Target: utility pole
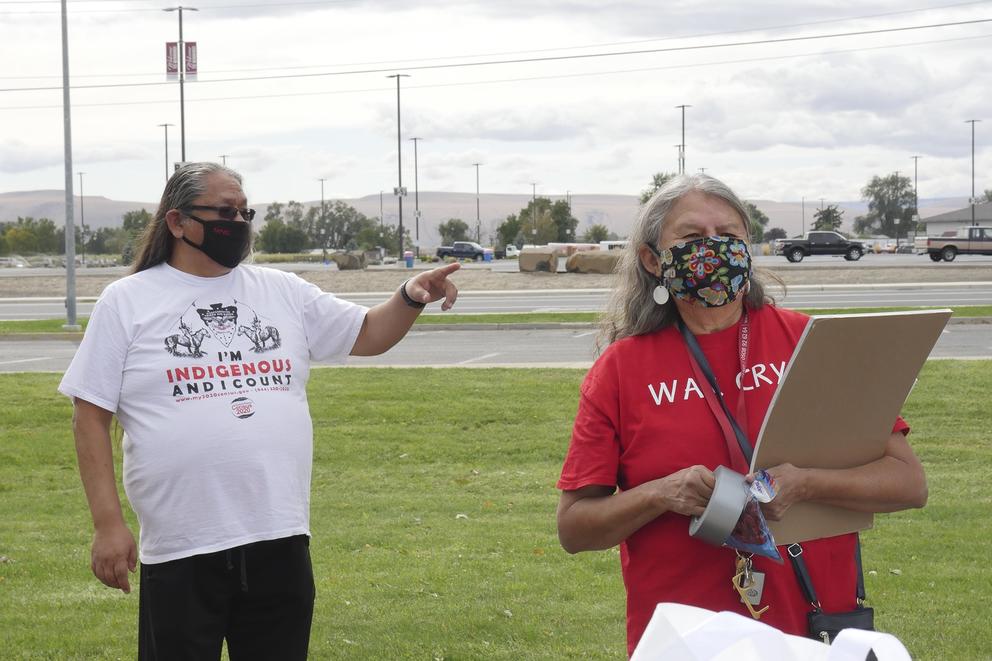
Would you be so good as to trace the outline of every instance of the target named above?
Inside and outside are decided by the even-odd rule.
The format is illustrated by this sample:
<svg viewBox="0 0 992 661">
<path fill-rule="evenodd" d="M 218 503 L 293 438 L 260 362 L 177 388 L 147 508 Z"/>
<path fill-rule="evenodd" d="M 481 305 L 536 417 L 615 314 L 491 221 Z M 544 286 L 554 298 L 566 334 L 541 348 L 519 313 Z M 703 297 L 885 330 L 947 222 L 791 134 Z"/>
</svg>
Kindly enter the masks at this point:
<svg viewBox="0 0 992 661">
<path fill-rule="evenodd" d="M 86 172 L 78 172 L 80 183 L 80 203 L 81 249 L 82 255 L 81 259 L 83 267 L 86 265 L 85 258 L 86 226 L 84 216 L 84 199 L 83 176 Z"/>
<path fill-rule="evenodd" d="M 922 157 L 917 155 L 916 155 L 911 157 L 914 161 L 914 213 L 912 219 L 914 224 L 913 228 L 915 237 L 917 233 L 920 220 L 918 202 L 918 160 Z"/>
<path fill-rule="evenodd" d="M 224 154 L 219 155 L 219 156 L 222 160 L 222 165 L 226 166 L 226 158 L 230 156 L 231 155 Z"/>
<path fill-rule="evenodd" d="M 401 125 L 400 86 L 402 77 L 410 77 L 406 74 L 393 74 L 386 77 L 396 79 L 397 121 L 397 142 L 398 176 L 398 185 L 395 192 L 398 199 L 398 206 L 399 220 L 398 233 L 399 259 L 403 258 L 404 239 L 403 228 L 403 201 L 404 192 L 402 184 Z"/>
<path fill-rule="evenodd" d="M 417 137 L 413 137 L 409 139 L 414 142 L 415 166 L 415 238 L 417 249 L 417 255 L 419 258 L 419 222 L 421 214 L 419 207 L 419 201 L 418 146 L 418 142 L 423 138 Z"/>
<path fill-rule="evenodd" d="M 384 239 L 384 226 L 383 203 L 383 192 L 381 189 L 379 194 L 380 204 L 380 234 Z"/>
<path fill-rule="evenodd" d="M 681 109 L 681 116 L 682 120 L 681 124 L 682 128 L 682 135 L 680 151 L 679 174 L 685 174 L 685 150 L 686 146 L 685 137 L 685 109 L 693 106 L 684 104 L 683 104 L 675 107 Z"/>
<path fill-rule="evenodd" d="M 532 237 L 536 244 L 537 227 L 536 222 L 536 216 L 537 212 L 536 205 L 536 183 L 532 182 L 532 226 Z"/>
<path fill-rule="evenodd" d="M 168 146 L 168 128 L 175 125 L 168 123 L 164 123 L 157 126 L 164 127 L 165 135 L 165 174 L 166 184 L 168 181 L 170 176 L 169 169 Z"/>
<path fill-rule="evenodd" d="M 61 15 L 63 87 L 64 151 L 65 186 L 65 229 L 66 283 L 67 294 L 65 303 L 67 318 L 62 329 L 76 331 L 80 330 L 76 317 L 75 268 L 75 241 L 73 203 L 71 120 L 69 82 L 67 13 L 66 0 L 61 0 Z"/>
<path fill-rule="evenodd" d="M 805 228 L 805 197 L 803 196 L 801 201 L 802 207 L 802 234 L 805 238 L 806 233 Z"/>
<path fill-rule="evenodd" d="M 971 212 L 971 223 L 972 227 L 977 225 L 975 217 L 975 123 L 982 121 L 982 120 L 972 119 L 964 121 L 971 124 L 971 181 L 971 196 L 970 200 Z"/>
<path fill-rule="evenodd" d="M 179 59 L 179 69 L 180 105 L 181 115 L 180 119 L 181 137 L 181 161 L 186 163 L 185 130 L 184 93 L 185 65 L 185 52 L 183 37 L 183 18 L 182 13 L 184 10 L 191 11 L 199 11 L 194 7 L 187 7 L 181 6 L 166 8 L 162 10 L 168 12 L 178 11 L 179 35 L 178 49 Z"/>
<path fill-rule="evenodd" d="M 477 223 L 476 227 L 477 231 L 477 242 L 481 243 L 481 232 L 480 209 L 480 202 L 479 171 L 480 163 L 474 163 L 476 174 L 476 217 Z"/>
</svg>

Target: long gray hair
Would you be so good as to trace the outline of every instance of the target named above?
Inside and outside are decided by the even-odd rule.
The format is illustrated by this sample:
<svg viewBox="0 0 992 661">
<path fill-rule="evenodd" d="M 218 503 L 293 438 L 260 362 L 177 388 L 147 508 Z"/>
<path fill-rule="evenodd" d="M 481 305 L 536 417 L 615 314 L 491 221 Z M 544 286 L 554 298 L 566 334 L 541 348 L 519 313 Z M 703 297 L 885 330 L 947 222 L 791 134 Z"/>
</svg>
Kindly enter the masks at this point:
<svg viewBox="0 0 992 661">
<path fill-rule="evenodd" d="M 206 191 L 207 185 L 206 180 L 209 175 L 219 173 L 229 176 L 241 185 L 243 180 L 240 174 L 224 165 L 208 162 L 187 163 L 176 171 L 168 180 L 154 218 L 147 225 L 138 242 L 135 260 L 132 273 L 137 273 L 167 261 L 171 258 L 174 242 L 174 238 L 169 230 L 165 217 L 168 210 L 185 208 Z"/>
<path fill-rule="evenodd" d="M 715 178 L 704 174 L 675 176 L 664 184 L 642 207 L 616 268 L 617 283 L 608 301 L 606 310 L 601 319 L 596 344 L 597 354 L 610 344 L 625 337 L 652 333 L 674 323 L 678 317 L 677 308 L 671 299 L 664 305 L 657 305 L 652 297 L 653 290 L 659 284 L 654 274 L 647 271 L 642 264 L 639 255 L 640 248 L 645 244 L 656 245 L 669 213 L 675 204 L 688 193 L 696 191 L 719 198 L 735 209 L 743 220 L 749 238 L 751 234 L 751 221 L 743 203 L 727 185 Z M 752 266 L 749 289 L 744 302 L 751 309 L 759 308 L 767 302 L 773 302 Z"/>
</svg>

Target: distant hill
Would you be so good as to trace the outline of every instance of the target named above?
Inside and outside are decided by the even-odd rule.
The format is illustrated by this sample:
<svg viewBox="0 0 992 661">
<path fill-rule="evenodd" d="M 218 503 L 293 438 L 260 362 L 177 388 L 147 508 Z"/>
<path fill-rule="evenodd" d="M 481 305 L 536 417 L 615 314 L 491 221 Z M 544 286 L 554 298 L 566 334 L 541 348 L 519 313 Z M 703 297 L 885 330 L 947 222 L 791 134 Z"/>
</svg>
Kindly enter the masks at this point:
<svg viewBox="0 0 992 661">
<path fill-rule="evenodd" d="M 476 197 L 474 193 L 436 192 L 425 191 L 419 194 L 420 220 L 420 245 L 430 248 L 441 243 L 436 230 L 438 224 L 452 218 L 461 218 L 475 231 Z M 573 214 L 579 219 L 579 235 L 592 224 L 602 224 L 621 236 L 627 235 L 638 211 L 638 197 L 631 195 L 580 195 L 572 195 Z M 0 193 L 0 222 L 15 220 L 19 217 L 49 218 L 62 225 L 65 216 L 64 196 L 61 189 Z M 86 196 L 83 201 L 83 215 L 88 226 L 94 229 L 107 226 L 120 226 L 123 213 L 143 208 L 154 214 L 158 202 L 115 201 L 101 196 Z M 530 196 L 517 194 L 483 194 L 478 197 L 483 243 L 490 243 L 496 227 L 509 215 L 520 211 L 530 201 Z M 802 203 L 752 199 L 753 203 L 770 218 L 768 227 L 782 227 L 790 236 L 800 234 L 804 226 Z M 920 199 L 921 214 L 923 218 L 961 208 L 968 202 L 965 198 Z M 380 198 L 378 194 L 343 200 L 368 217 L 380 217 Z M 867 206 L 861 201 L 836 203 L 844 213 L 844 230 L 850 230 L 855 217 L 866 212 Z M 382 209 L 385 222 L 395 224 L 398 219 L 397 198 L 389 195 L 382 198 Z M 411 229 L 410 235 L 415 238 L 414 198 L 412 194 L 404 199 L 403 208 L 404 226 Z M 805 228 L 809 229 L 819 202 L 807 201 L 805 205 Z M 259 219 L 264 216 L 268 203 L 255 203 Z M 74 214 L 78 224 L 80 217 L 79 197 L 74 200 Z M 305 206 L 319 206 L 320 200 L 304 201 Z"/>
</svg>

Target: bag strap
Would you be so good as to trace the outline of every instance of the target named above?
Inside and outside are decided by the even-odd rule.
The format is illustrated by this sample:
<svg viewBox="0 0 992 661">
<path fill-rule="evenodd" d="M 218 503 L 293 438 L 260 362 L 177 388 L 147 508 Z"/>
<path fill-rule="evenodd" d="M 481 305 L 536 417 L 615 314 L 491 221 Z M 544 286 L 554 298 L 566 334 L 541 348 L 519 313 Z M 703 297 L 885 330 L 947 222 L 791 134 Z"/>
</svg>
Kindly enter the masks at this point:
<svg viewBox="0 0 992 661">
<path fill-rule="evenodd" d="M 691 358 L 695 361 L 707 380 L 726 419 L 730 424 L 737 443 L 749 467 L 753 456 L 753 450 L 745 432 L 740 427 L 736 420 L 727 407 L 722 397 L 719 386 L 705 356 L 694 335 L 685 325 L 683 321 L 679 318 L 678 327 L 690 352 Z"/>
<path fill-rule="evenodd" d="M 719 386 L 706 358 L 694 335 L 679 318 L 678 327 L 689 350 L 694 369 L 698 367 L 709 384 L 719 404 L 719 410 L 711 405 L 711 409 L 717 418 L 725 435 L 729 436 L 727 428 L 723 421 L 719 421 L 719 411 L 724 414 L 749 468 L 753 455 L 753 450 L 747 436 L 728 409 L 722 397 Z M 787 547 L 788 554 L 802 592 L 809 603 L 817 610 L 821 609 L 807 566 L 802 557 L 803 549 L 798 542 Z M 855 554 L 857 572 L 856 595 L 859 606 L 865 601 L 864 581 L 861 554 L 860 539 L 857 535 Z M 728 446 L 732 445 L 728 437 Z"/>
</svg>

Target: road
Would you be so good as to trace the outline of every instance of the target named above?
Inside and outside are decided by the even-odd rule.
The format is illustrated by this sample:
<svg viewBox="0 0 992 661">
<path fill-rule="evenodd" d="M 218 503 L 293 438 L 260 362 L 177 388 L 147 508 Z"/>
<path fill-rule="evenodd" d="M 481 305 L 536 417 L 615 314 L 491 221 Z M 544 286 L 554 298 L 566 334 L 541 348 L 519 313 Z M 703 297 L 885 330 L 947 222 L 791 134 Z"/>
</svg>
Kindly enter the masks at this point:
<svg viewBox="0 0 992 661">
<path fill-rule="evenodd" d="M 847 307 L 992 305 L 992 282 L 964 282 L 960 283 L 918 283 L 863 285 L 792 285 L 783 298 L 780 291 L 771 291 L 782 305 L 794 308 L 836 308 Z M 604 289 L 563 289 L 558 290 L 480 291 L 461 292 L 455 310 L 461 313 L 506 313 L 599 311 L 604 308 L 609 292 Z M 40 298 L 0 299 L 0 320 L 29 319 L 59 319 L 65 316 L 63 298 Z M 374 305 L 388 298 L 392 292 L 340 294 L 342 298 L 369 306 Z M 90 315 L 94 298 L 77 299 L 77 312 L 81 317 Z M 441 313 L 438 305 L 428 307 L 426 314 Z"/>
<path fill-rule="evenodd" d="M 590 326 L 571 329 L 528 330 L 414 330 L 398 345 L 381 357 L 352 357 L 347 360 L 348 366 L 437 367 L 570 367 L 585 368 L 591 365 L 594 353 L 595 329 Z M 14 340 L 0 338 L 0 372 L 60 372 L 65 370 L 76 349 L 77 342 L 68 340 Z M 936 358 L 992 359 L 992 324 L 951 324 L 945 330 L 931 355 Z"/>
</svg>

